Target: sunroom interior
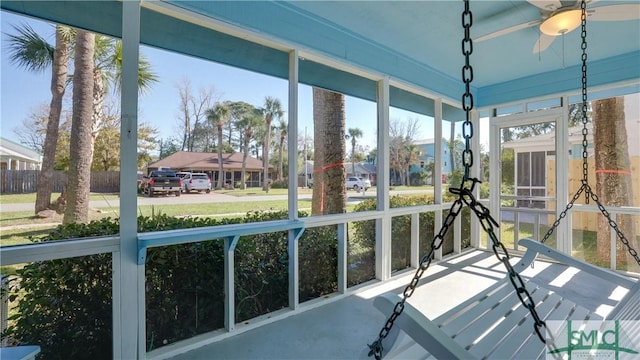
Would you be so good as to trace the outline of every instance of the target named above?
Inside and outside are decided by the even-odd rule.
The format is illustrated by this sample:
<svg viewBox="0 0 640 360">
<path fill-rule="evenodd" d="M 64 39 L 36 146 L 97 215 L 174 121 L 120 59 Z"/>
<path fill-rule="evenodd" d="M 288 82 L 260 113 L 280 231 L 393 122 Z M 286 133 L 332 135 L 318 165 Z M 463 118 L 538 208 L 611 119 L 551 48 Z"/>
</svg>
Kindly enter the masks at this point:
<svg viewBox="0 0 640 360">
<path fill-rule="evenodd" d="M 640 273 L 637 255 L 618 244 L 617 230 L 631 230 L 624 235 L 633 250 L 640 244 L 640 147 L 635 139 L 640 132 L 640 7 L 636 1 L 586 1 L 586 31 L 579 26 L 552 37 L 538 28 L 542 21 L 568 9 L 580 9 L 581 1 L 277 1 L 126 1 L 2 1 L 1 10 L 58 24 L 68 25 L 122 40 L 123 47 L 120 101 L 120 175 L 119 232 L 112 236 L 93 236 L 0 247 L 2 265 L 44 263 L 64 259 L 106 256 L 111 275 L 108 294 L 96 294 L 96 301 L 106 301 L 110 310 L 109 339 L 96 340 L 98 356 L 118 359 L 151 358 L 365 358 L 389 316 L 373 308 L 373 299 L 389 290 L 401 294 L 444 227 L 449 229 L 442 247 L 433 251 L 434 260 L 409 302 L 430 317 L 436 317 L 480 293 L 506 275 L 493 240 L 517 259 L 525 250 L 517 241 L 523 238 L 542 240 L 557 251 L 636 281 Z M 369 122 L 376 130 L 376 190 L 369 209 L 338 214 L 300 216 L 299 169 L 288 166 L 287 216 L 280 220 L 255 218 L 253 222 L 139 232 L 138 197 L 136 186 L 138 109 L 137 70 L 140 48 L 144 46 L 281 79 L 286 87 L 287 153 L 300 154 L 301 85 L 332 91 L 366 103 L 376 114 Z M 394 111 L 403 111 L 429 123 L 434 144 L 433 180 L 432 204 L 398 203 L 389 175 L 393 172 L 390 128 Z M 158 279 L 176 277 L 177 269 L 159 269 L 164 251 L 214 243 L 222 262 L 211 265 L 203 249 L 187 267 L 203 266 L 199 276 L 217 277 L 219 288 L 183 291 L 193 297 L 215 292 L 217 304 L 190 303 L 183 310 L 200 314 L 197 306 L 213 307 L 218 317 L 217 327 L 202 329 L 182 315 L 163 313 L 162 295 L 171 296 Z M 239 314 L 247 303 L 239 257 L 256 236 L 273 233 L 283 244 L 280 285 L 265 282 L 260 296 L 279 296 L 281 304 Z M 613 98 L 622 98 L 628 140 L 628 168 L 604 169 L 597 166 L 593 147 L 595 123 L 574 113 L 586 103 Z M 608 303 L 614 288 L 574 273 L 570 281 L 563 265 L 542 260 L 522 272 L 524 278 L 540 277 L 555 285 L 554 291 L 572 293 L 583 307 L 596 309 Z M 598 175 L 609 170 L 622 171 L 630 180 L 626 205 L 606 205 L 606 215 L 627 225 L 598 227 L 603 210 L 596 202 L 574 197 L 585 177 L 596 193 L 608 188 Z M 464 197 L 469 200 L 453 220 L 455 195 L 447 190 L 460 186 L 443 172 L 448 160 L 441 144 L 457 139 L 468 148 L 469 177 L 483 180 Z M 330 288 L 305 294 L 317 265 L 332 266 Z M 353 257 L 353 237 L 369 230 L 370 248 L 366 259 Z M 607 261 L 594 258 L 595 234 L 605 230 L 609 241 Z M 327 251 L 305 254 L 320 234 L 329 232 L 332 242 Z M 166 317 L 162 326 L 185 330 L 167 341 L 161 337 L 155 317 Z M 14 345 L 38 345 L 43 352 L 57 337 Z M 541 127 L 547 132 L 517 138 L 518 132 Z M 504 153 L 510 153 L 511 178 L 506 175 Z M 487 209 L 496 222 L 476 217 Z M 535 337 L 532 325 L 527 324 L 528 338 Z M 321 253 L 334 254 L 329 260 L 318 259 Z M 253 260 L 264 271 L 276 271 Z M 86 283 L 96 282 L 88 271 Z M 465 42 L 465 23 L 471 31 Z M 362 276 L 363 262 L 369 266 Z"/>
</svg>

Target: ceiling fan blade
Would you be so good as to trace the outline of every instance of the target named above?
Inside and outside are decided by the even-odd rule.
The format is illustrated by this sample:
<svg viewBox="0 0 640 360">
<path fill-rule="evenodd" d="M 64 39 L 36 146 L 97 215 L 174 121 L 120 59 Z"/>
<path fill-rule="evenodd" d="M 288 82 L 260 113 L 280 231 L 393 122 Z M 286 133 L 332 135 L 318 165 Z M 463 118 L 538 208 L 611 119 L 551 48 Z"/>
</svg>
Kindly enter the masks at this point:
<svg viewBox="0 0 640 360">
<path fill-rule="evenodd" d="M 588 20 L 601 21 L 616 21 L 635 20 L 640 19 L 640 2 L 635 4 L 626 4 L 608 5 L 592 8 L 587 10 L 588 14 Z"/>
<path fill-rule="evenodd" d="M 562 5 L 561 1 L 557 0 L 527 0 L 529 3 L 543 10 L 548 11 L 554 11 L 562 7 Z"/>
<path fill-rule="evenodd" d="M 484 41 L 487 40 L 504 35 L 530 27 L 538 25 L 541 23 L 541 20 L 534 20 L 524 23 L 520 24 L 499 30 L 479 37 L 473 40 L 476 42 Z"/>
<path fill-rule="evenodd" d="M 533 53 L 536 54 L 540 53 L 540 52 L 544 51 L 552 44 L 556 37 L 547 35 L 541 33 L 533 48 Z"/>
</svg>

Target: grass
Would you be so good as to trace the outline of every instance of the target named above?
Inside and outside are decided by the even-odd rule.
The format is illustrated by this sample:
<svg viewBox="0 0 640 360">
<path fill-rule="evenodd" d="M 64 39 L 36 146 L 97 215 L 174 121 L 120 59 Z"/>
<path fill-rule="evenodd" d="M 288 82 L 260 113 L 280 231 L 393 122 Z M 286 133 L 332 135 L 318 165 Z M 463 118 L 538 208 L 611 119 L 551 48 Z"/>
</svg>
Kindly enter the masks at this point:
<svg viewBox="0 0 640 360">
<path fill-rule="evenodd" d="M 0 196 L 0 203 L 3 204 L 34 203 L 35 204 L 36 197 L 36 193 L 28 193 L 26 194 L 4 194 Z M 119 194 L 109 193 L 90 193 L 90 200 L 115 200 L 119 199 Z M 60 193 L 52 193 L 51 200 L 52 202 L 56 200 L 60 195 Z"/>
</svg>

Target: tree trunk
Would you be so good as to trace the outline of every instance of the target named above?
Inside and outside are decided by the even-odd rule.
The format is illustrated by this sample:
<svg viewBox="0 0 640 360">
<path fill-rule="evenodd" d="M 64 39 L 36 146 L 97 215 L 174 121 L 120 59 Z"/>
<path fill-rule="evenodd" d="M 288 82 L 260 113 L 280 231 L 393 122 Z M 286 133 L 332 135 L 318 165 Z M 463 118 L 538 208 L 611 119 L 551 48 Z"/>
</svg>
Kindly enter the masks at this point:
<svg viewBox="0 0 640 360">
<path fill-rule="evenodd" d="M 627 133 L 625 125 L 624 102 L 624 97 L 618 97 L 602 100 L 594 101 L 593 110 L 593 122 L 594 126 L 593 135 L 595 148 L 596 191 L 602 204 L 606 206 L 629 206 L 633 198 L 631 178 L 631 171 L 628 147 Z M 610 260 L 610 232 L 612 230 L 605 216 L 598 216 L 597 246 L 597 258 L 607 265 Z M 627 238 L 632 246 L 636 244 L 633 218 L 628 215 L 618 215 L 616 221 L 620 230 Z M 627 264 L 627 249 L 619 240 L 616 244 L 616 258 L 618 269 Z"/>
<path fill-rule="evenodd" d="M 94 87 L 93 80 L 95 35 L 83 30 L 77 30 L 74 64 L 73 109 L 70 154 L 70 163 L 68 175 L 67 197 L 67 206 L 62 223 L 88 223 L 88 217 L 90 181 L 91 171 L 91 159 L 88 155 L 91 150 L 91 140 L 93 105 L 93 93 Z"/>
<path fill-rule="evenodd" d="M 93 75 L 93 108 L 91 130 L 91 142 L 90 147 L 89 158 L 93 163 L 93 157 L 95 150 L 95 142 L 102 125 L 104 114 L 105 84 L 104 85 L 103 73 L 100 69 L 94 68 Z"/>
<path fill-rule="evenodd" d="M 223 127 L 222 123 L 217 125 L 218 133 L 218 144 L 217 148 L 218 160 L 218 178 L 217 189 L 222 189 L 224 185 L 224 180 L 223 161 L 222 157 L 223 139 Z"/>
<path fill-rule="evenodd" d="M 267 114 L 265 118 L 265 128 L 266 128 L 265 132 L 263 156 L 263 190 L 268 192 L 269 188 L 268 180 L 269 176 L 269 159 L 271 136 L 271 123 L 272 119 L 271 115 Z"/>
<path fill-rule="evenodd" d="M 245 138 L 244 143 L 243 152 L 243 156 L 241 172 L 241 182 L 242 180 L 241 188 L 246 191 L 246 160 L 248 156 L 249 146 L 249 138 Z"/>
<path fill-rule="evenodd" d="M 345 143 L 345 132 L 346 124 L 344 95 L 337 93 L 316 88 L 313 88 L 314 136 L 314 173 L 312 209 L 312 214 L 333 214 L 346 212 L 345 170 L 344 165 L 346 156 Z"/>
<path fill-rule="evenodd" d="M 351 141 L 352 149 L 351 155 L 352 169 L 352 176 L 356 176 L 355 165 L 355 156 L 356 140 L 355 136 L 353 136 Z"/>
<path fill-rule="evenodd" d="M 283 173 L 283 152 L 285 137 L 281 136 L 280 140 L 279 151 L 278 170 L 278 180 L 282 180 L 284 178 Z"/>
<path fill-rule="evenodd" d="M 56 45 L 52 67 L 51 88 L 52 97 L 51 101 L 43 151 L 43 157 L 40 174 L 39 173 L 35 207 L 35 214 L 50 207 L 53 183 L 54 167 L 59 128 L 60 117 L 62 108 L 62 101 L 64 96 L 67 76 L 69 55 L 67 39 L 64 38 L 62 28 L 58 25 L 56 28 Z"/>
</svg>

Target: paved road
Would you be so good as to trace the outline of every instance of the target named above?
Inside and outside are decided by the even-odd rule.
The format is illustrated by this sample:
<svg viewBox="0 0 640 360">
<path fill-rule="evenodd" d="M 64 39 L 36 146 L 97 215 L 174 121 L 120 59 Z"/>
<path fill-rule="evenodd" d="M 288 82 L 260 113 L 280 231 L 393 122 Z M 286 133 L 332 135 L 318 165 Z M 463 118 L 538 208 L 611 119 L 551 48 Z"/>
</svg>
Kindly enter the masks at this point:
<svg viewBox="0 0 640 360">
<path fill-rule="evenodd" d="M 173 196 L 155 196 L 150 198 L 142 196 L 137 197 L 138 206 L 151 205 L 184 204 L 192 204 L 218 202 L 257 201 L 282 200 L 287 200 L 287 195 L 265 195 L 261 190 L 257 190 L 255 195 L 243 196 L 240 197 L 231 195 L 218 193 L 214 191 L 208 194 L 202 193 L 197 193 L 183 194 L 179 197 Z M 34 203 L 4 204 L 0 204 L 0 212 L 34 211 Z M 119 208 L 119 199 L 114 199 L 110 200 L 96 200 L 90 201 L 90 208 Z M 347 201 L 350 203 L 356 203 L 362 201 L 363 197 L 363 193 L 350 190 L 347 193 Z M 431 193 L 430 190 L 404 190 L 400 191 L 390 191 L 390 195 L 414 193 Z M 365 194 L 368 198 L 377 196 L 375 189 L 369 189 Z M 312 194 L 299 194 L 298 199 L 311 199 Z"/>
</svg>

